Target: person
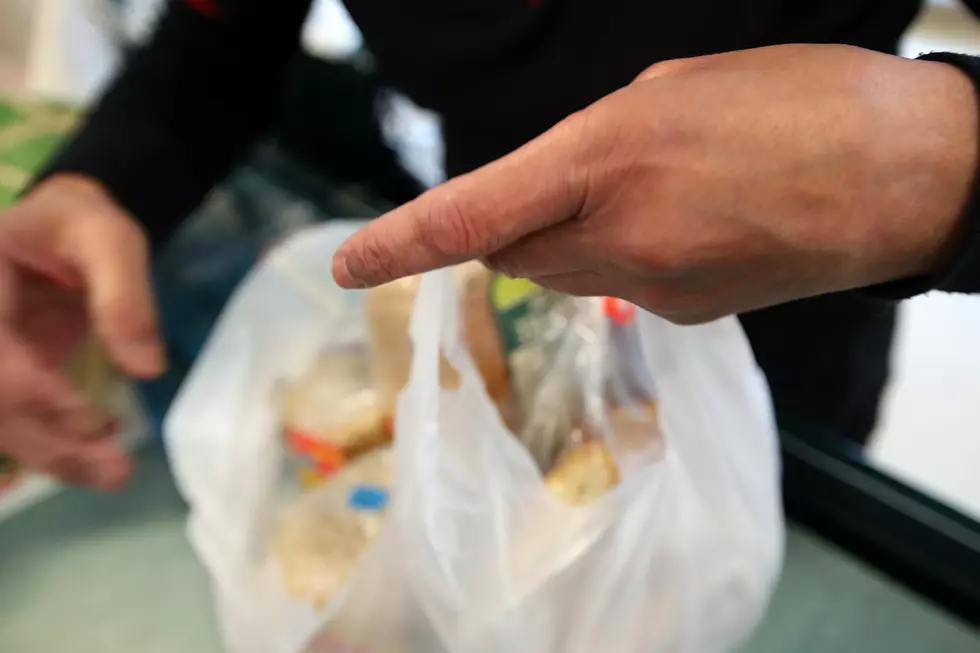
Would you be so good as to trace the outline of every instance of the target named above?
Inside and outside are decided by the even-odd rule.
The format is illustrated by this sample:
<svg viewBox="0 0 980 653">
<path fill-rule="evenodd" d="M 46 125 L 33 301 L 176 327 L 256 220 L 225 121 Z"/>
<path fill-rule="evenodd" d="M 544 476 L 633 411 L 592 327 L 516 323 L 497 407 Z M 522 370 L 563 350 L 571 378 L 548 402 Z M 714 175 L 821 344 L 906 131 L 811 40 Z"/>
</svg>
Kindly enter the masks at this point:
<svg viewBox="0 0 980 653">
<path fill-rule="evenodd" d="M 398 277 L 477 257 L 496 269 L 575 294 L 620 296 L 680 324 L 739 313 L 779 412 L 862 442 L 872 430 L 887 374 L 897 299 L 934 289 L 969 293 L 980 288 L 980 233 L 975 195 L 978 137 L 977 60 L 947 53 L 910 61 L 894 56 L 899 38 L 919 10 L 918 0 L 774 0 L 659 2 L 572 0 L 347 0 L 346 4 L 387 81 L 442 115 L 449 181 L 365 227 L 337 252 L 334 275 L 345 287 L 368 287 Z M 0 216 L 0 451 L 72 481 L 102 488 L 121 487 L 130 463 L 113 444 L 105 420 L 82 403 L 56 372 L 58 362 L 90 327 L 123 370 L 136 377 L 153 377 L 166 366 L 146 267 L 152 252 L 276 121 L 277 95 L 297 45 L 310 0 L 172 0 L 149 43 L 133 56 L 77 133 L 20 203 Z"/>
</svg>

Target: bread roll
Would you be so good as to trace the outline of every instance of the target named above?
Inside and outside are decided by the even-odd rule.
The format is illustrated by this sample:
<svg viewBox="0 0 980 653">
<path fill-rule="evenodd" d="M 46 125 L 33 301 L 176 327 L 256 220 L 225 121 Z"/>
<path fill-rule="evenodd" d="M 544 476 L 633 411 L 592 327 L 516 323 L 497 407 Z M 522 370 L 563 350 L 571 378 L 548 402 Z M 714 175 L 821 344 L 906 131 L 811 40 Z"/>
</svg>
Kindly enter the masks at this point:
<svg viewBox="0 0 980 653">
<path fill-rule="evenodd" d="M 608 448 L 601 441 L 588 441 L 579 445 L 568 452 L 546 477 L 545 482 L 552 493 L 562 501 L 570 505 L 585 505 L 603 496 L 621 481 L 619 470 Z"/>
</svg>

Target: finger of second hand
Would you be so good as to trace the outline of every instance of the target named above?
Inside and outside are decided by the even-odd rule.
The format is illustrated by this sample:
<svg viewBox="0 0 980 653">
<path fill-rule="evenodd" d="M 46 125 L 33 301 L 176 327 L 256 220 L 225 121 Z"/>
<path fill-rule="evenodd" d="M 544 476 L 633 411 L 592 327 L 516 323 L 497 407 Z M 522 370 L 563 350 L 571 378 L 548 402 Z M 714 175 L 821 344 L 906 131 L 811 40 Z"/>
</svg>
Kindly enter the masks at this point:
<svg viewBox="0 0 980 653">
<path fill-rule="evenodd" d="M 49 413 L 86 410 L 86 402 L 71 386 L 69 382 L 56 370 L 47 365 L 32 352 L 31 348 L 10 331 L 4 323 L 0 322 L 0 361 L 4 361 L 0 368 L 0 406 L 3 410 L 33 413 Z"/>
<path fill-rule="evenodd" d="M 104 439 L 93 442 L 72 441 L 61 437 L 49 427 L 36 419 L 8 413 L 0 416 L 0 449 L 27 468 L 51 475 L 66 483 L 108 491 L 114 491 L 122 488 L 132 471 L 132 464 L 127 454 L 114 444 Z"/>
<path fill-rule="evenodd" d="M 0 254 L 0 321 L 10 322 L 14 317 L 17 299 L 17 288 L 15 280 L 15 271 L 9 261 Z"/>
<path fill-rule="evenodd" d="M 138 378 L 156 378 L 167 367 L 149 273 L 147 244 L 139 229 L 125 216 L 120 215 L 115 218 L 90 222 L 86 228 L 79 228 L 77 235 L 81 240 L 78 247 L 71 248 L 70 253 L 85 277 L 88 288 L 88 310 L 96 333 L 112 359 L 127 373 Z"/>
<path fill-rule="evenodd" d="M 58 410 L 38 411 L 30 415 L 37 419 L 65 439 L 84 442 L 92 442 L 110 437 L 118 431 L 118 421 L 114 418 L 100 413 L 87 404 Z"/>
</svg>

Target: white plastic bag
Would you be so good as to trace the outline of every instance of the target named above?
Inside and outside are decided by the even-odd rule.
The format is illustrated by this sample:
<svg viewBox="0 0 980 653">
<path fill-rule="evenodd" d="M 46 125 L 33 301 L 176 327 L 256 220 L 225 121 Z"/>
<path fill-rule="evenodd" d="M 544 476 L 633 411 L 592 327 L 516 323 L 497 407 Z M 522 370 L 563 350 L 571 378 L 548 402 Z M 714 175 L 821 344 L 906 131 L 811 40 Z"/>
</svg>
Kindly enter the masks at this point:
<svg viewBox="0 0 980 653">
<path fill-rule="evenodd" d="M 411 326 L 415 349 L 411 379 L 400 400 L 396 424 L 394 501 L 387 523 L 342 594 L 321 614 L 284 596 L 268 553 L 268 533 L 276 506 L 276 486 L 282 463 L 272 396 L 276 380 L 296 375 L 342 327 L 352 334 L 360 328 L 329 309 L 357 295 L 340 293 L 329 280 L 329 256 L 350 229 L 330 225 L 303 233 L 280 247 L 237 293 L 167 420 L 166 435 L 178 482 L 191 506 L 190 537 L 212 576 L 228 653 L 634 653 L 724 653 L 740 644 L 762 617 L 781 565 L 783 534 L 776 436 L 767 390 L 744 336 L 734 318 L 683 329 L 646 314 L 640 315 L 643 348 L 656 385 L 666 453 L 662 462 L 625 472 L 622 483 L 598 502 L 576 508 L 561 504 L 546 490 L 538 467 L 521 443 L 507 431 L 459 337 L 457 297 L 449 273 L 432 273 L 423 280 Z M 439 350 L 461 374 L 458 389 L 439 389 Z"/>
<path fill-rule="evenodd" d="M 270 533 L 282 499 L 280 488 L 286 462 L 279 421 L 277 396 L 280 382 L 301 379 L 326 344 L 364 341 L 363 294 L 344 292 L 331 281 L 331 255 L 362 223 L 336 222 L 302 231 L 268 253 L 260 265 L 243 282 L 229 302 L 175 400 L 164 424 L 164 438 L 177 486 L 190 506 L 188 537 L 212 579 L 212 591 L 226 649 L 230 653 L 296 653 L 321 623 L 324 615 L 287 597 L 270 552 Z"/>
</svg>

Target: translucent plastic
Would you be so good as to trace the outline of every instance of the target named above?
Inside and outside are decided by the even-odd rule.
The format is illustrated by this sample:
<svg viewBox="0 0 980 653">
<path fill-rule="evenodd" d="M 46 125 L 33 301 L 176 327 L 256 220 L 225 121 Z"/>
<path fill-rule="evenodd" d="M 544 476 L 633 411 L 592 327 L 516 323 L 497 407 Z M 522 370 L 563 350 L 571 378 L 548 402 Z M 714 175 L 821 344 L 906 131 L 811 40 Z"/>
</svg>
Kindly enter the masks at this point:
<svg viewBox="0 0 980 653">
<path fill-rule="evenodd" d="M 364 328 L 335 307 L 358 301 L 329 282 L 329 257 L 349 228 L 333 225 L 308 231 L 287 242 L 239 289 L 167 420 L 166 434 L 176 476 L 191 507 L 189 536 L 210 573 L 228 653 L 723 653 L 739 645 L 762 617 L 780 569 L 783 539 L 776 433 L 766 386 L 737 321 L 730 319 L 682 329 L 645 313 L 638 314 L 640 349 L 655 386 L 665 449 L 658 462 L 624 467 L 621 485 L 597 501 L 578 507 L 565 506 L 549 493 L 531 453 L 504 425 L 459 335 L 458 299 L 450 273 L 438 272 L 423 278 L 412 322 L 414 354 L 409 382 L 399 401 L 395 430 L 395 484 L 387 521 L 343 591 L 322 611 L 286 598 L 269 556 L 270 527 L 277 509 L 276 484 L 283 464 L 273 400 L 275 381 L 295 374 L 332 338 Z M 458 388 L 439 388 L 440 351 L 460 375 Z"/>
</svg>

